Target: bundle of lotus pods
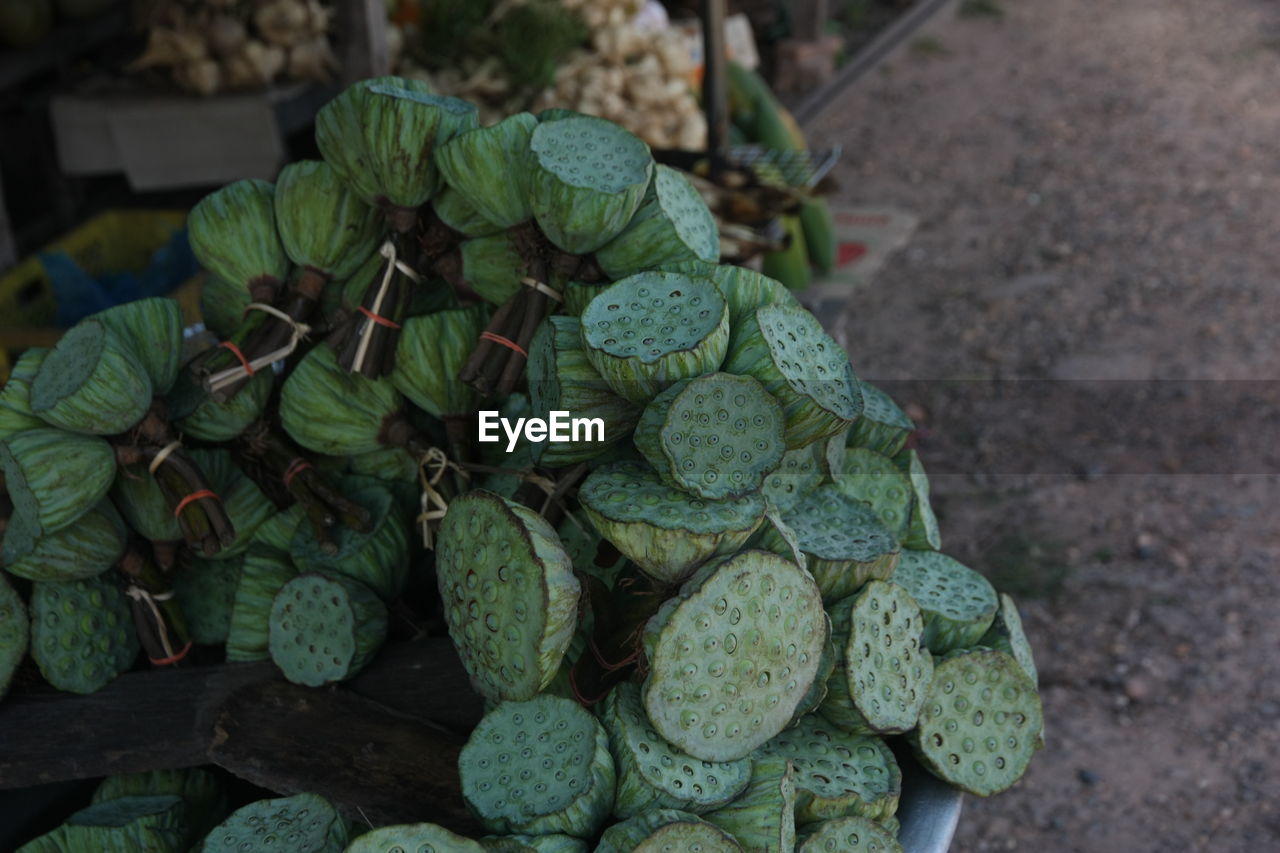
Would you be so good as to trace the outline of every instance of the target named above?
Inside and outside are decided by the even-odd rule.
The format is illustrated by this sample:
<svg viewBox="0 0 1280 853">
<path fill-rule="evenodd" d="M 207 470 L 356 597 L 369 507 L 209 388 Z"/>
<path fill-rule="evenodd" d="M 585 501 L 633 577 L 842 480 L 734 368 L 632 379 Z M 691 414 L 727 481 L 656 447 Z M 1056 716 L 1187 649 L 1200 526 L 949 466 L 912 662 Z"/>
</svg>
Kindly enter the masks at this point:
<svg viewBox="0 0 1280 853">
<path fill-rule="evenodd" d="M 132 667 L 141 647 L 156 666 L 201 660 L 273 660 L 289 680 L 314 687 L 347 680 L 376 657 L 394 623 L 424 631 L 439 615 L 487 712 L 460 755 L 461 794 L 490 836 L 469 840 L 428 822 L 355 835 L 329 804 L 311 795 L 254 803 L 226 817 L 207 794 L 173 780 L 125 786 L 57 831 L 106 850 L 139 832 L 213 850 L 389 851 L 415 849 L 552 851 L 629 850 L 894 850 L 904 749 L 945 782 L 981 797 L 1009 789 L 1025 771 L 1043 736 L 1035 667 L 1015 606 L 976 571 L 944 555 L 910 421 L 886 394 L 856 377 L 847 355 L 782 284 L 750 270 L 719 265 L 714 220 L 680 173 L 655 164 L 643 141 L 605 120 L 559 111 L 477 127 L 472 106 L 390 77 L 358 83 L 321 111 L 317 133 L 325 160 L 287 166 L 276 184 L 245 180 L 211 194 L 192 212 L 191 239 L 223 302 L 247 308 L 246 316 L 211 315 L 223 342 L 185 362 L 176 306 L 152 299 L 86 318 L 51 351 L 28 350 L 0 395 L 3 561 L 11 578 L 0 586 L 0 689 L 28 654 L 54 687 L 91 692 Z"/>
</svg>

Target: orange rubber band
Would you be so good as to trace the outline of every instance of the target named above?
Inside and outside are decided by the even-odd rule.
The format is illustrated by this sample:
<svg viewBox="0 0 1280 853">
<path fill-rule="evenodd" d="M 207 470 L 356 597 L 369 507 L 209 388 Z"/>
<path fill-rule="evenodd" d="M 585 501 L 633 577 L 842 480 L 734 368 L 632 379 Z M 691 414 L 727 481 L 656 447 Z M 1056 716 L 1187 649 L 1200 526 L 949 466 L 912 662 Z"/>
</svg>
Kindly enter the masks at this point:
<svg viewBox="0 0 1280 853">
<path fill-rule="evenodd" d="M 482 340 L 488 340 L 500 344 L 518 353 L 528 359 L 528 354 L 526 350 L 510 339 L 501 336 L 484 330 L 479 337 Z"/>
<path fill-rule="evenodd" d="M 220 501 L 220 497 L 212 490 L 204 489 L 188 495 L 182 499 L 174 510 L 174 517 L 179 516 L 183 510 L 191 503 L 198 500 L 209 498 Z"/>
<path fill-rule="evenodd" d="M 234 354 L 238 359 L 248 375 L 253 376 L 255 372 L 249 361 L 237 345 L 233 342 L 228 340 L 220 343 L 219 346 L 226 348 Z"/>
<path fill-rule="evenodd" d="M 193 641 L 189 640 L 182 650 L 171 657 L 160 659 L 148 658 L 153 665 L 162 666 L 175 664 L 184 659 L 192 648 Z"/>
<path fill-rule="evenodd" d="M 303 471 L 313 467 L 310 462 L 300 457 L 293 460 L 288 467 L 282 477 L 283 484 L 288 490 L 292 480 L 295 476 Z"/>
<path fill-rule="evenodd" d="M 364 306 L 358 306 L 358 311 L 363 314 L 375 323 L 391 329 L 400 329 L 401 325 L 387 318 L 376 314 Z"/>
</svg>

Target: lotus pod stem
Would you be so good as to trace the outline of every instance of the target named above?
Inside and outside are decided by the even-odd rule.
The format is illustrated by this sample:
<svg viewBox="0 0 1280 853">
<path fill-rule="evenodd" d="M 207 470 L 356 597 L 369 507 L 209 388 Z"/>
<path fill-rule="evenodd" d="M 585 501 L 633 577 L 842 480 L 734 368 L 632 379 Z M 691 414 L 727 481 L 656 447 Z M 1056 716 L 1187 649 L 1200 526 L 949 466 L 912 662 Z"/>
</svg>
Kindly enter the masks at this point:
<svg viewBox="0 0 1280 853">
<path fill-rule="evenodd" d="M 125 593 L 128 597 L 138 638 L 151 663 L 156 666 L 179 665 L 190 651 L 192 643 L 181 606 L 174 598 L 170 577 L 160 571 L 153 558 L 140 547 L 130 547 L 117 566 L 117 572 L 127 580 Z"/>
</svg>

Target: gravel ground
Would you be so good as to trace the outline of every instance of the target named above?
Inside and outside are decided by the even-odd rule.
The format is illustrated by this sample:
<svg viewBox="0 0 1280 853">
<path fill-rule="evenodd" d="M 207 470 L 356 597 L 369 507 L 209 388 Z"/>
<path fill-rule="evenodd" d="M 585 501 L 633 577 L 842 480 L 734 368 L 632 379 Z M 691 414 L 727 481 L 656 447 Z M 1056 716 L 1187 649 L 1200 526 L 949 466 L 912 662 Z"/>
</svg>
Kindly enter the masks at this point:
<svg viewBox="0 0 1280 853">
<path fill-rule="evenodd" d="M 932 476 L 947 549 L 1019 595 L 1041 667 L 1048 744 L 1016 789 L 984 802 L 969 797 L 953 851 L 1280 851 L 1280 529 L 1271 512 L 1280 496 L 1280 244 L 1280 4 L 1263 0 L 1004 0 L 1002 17 L 960 17 L 842 96 L 808 129 L 813 143 L 842 142 L 846 154 L 836 173 L 842 202 L 897 205 L 922 216 L 918 234 L 853 304 L 844 322 L 856 371 L 890 389 L 922 425 L 917 445 Z"/>
</svg>

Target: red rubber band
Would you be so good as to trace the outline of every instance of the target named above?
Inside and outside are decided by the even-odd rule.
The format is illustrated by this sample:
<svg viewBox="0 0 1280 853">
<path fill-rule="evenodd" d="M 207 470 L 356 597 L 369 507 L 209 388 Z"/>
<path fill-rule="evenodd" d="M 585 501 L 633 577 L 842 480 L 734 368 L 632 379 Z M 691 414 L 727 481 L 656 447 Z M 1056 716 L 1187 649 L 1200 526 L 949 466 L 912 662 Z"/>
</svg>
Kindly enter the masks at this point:
<svg viewBox="0 0 1280 853">
<path fill-rule="evenodd" d="M 248 375 L 253 376 L 255 372 L 250 363 L 238 346 L 233 342 L 228 340 L 220 343 L 219 346 L 226 348 L 234 354 L 238 359 Z"/>
<path fill-rule="evenodd" d="M 401 325 L 393 321 L 374 313 L 370 310 L 363 306 L 358 306 L 359 311 L 375 323 L 391 329 L 401 329 Z"/>
<path fill-rule="evenodd" d="M 282 480 L 285 487 L 289 488 L 292 480 L 295 476 L 303 471 L 313 467 L 311 463 L 305 459 L 298 457 L 293 460 L 282 476 Z"/>
<path fill-rule="evenodd" d="M 171 657 L 160 659 L 148 658 L 153 665 L 160 666 L 176 664 L 185 658 L 191 649 L 194 641 L 189 640 L 182 650 Z"/>
<path fill-rule="evenodd" d="M 514 342 L 509 339 L 487 331 L 483 331 L 479 337 L 482 340 L 488 340 L 504 346 L 518 353 L 528 359 L 527 351 Z"/>
<path fill-rule="evenodd" d="M 182 511 L 191 503 L 197 500 L 209 498 L 220 501 L 220 497 L 212 490 L 204 489 L 186 496 L 179 502 L 173 513 L 175 517 L 179 516 Z"/>
</svg>

